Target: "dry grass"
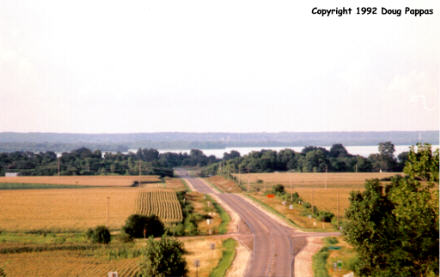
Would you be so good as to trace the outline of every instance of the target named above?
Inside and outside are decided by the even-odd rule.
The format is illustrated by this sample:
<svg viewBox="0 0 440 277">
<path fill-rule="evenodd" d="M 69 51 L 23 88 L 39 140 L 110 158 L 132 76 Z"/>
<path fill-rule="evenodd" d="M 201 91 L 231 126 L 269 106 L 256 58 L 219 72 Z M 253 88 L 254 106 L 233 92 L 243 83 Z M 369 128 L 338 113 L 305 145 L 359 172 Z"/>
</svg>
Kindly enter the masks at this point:
<svg viewBox="0 0 440 277">
<path fill-rule="evenodd" d="M 222 255 L 222 243 L 223 239 L 219 238 L 206 237 L 204 238 L 185 238 L 181 239 L 184 243 L 184 247 L 189 252 L 185 256 L 188 266 L 189 272 L 189 276 L 196 276 L 196 272 L 195 261 L 199 259 L 200 265 L 198 269 L 198 277 L 210 276 L 209 275 L 213 268 L 215 268 L 219 261 Z M 211 250 L 211 244 L 215 244 L 215 249 Z"/>
<path fill-rule="evenodd" d="M 241 174 L 242 181 L 247 181 L 248 176 L 252 187 L 258 187 L 263 190 L 272 188 L 273 185 L 280 184 L 284 185 L 287 192 L 298 192 L 301 198 L 322 210 L 327 210 L 341 217 L 345 214 L 345 209 L 349 207 L 349 196 L 351 191 L 356 190 L 363 191 L 366 179 L 380 178 L 379 179 L 393 176 L 400 173 L 374 173 L 261 173 Z M 296 220 L 301 226 L 308 227 L 311 223 L 305 222 L 295 216 Z M 279 205 L 280 212 L 285 206 L 276 203 L 281 201 L 274 199 L 270 205 Z M 261 180 L 264 182 L 257 185 L 257 180 Z M 265 202 L 271 202 L 267 199 L 263 198 Z M 290 213 L 287 208 L 284 212 Z"/>
<path fill-rule="evenodd" d="M 0 183 L 21 183 L 44 184 L 57 184 L 72 185 L 95 186 L 107 186 L 124 187 L 131 186 L 134 181 L 139 181 L 139 176 L 28 176 L 24 177 L 0 177 Z M 160 180 L 158 176 L 145 175 L 140 177 L 141 182 L 159 182 Z"/>
<path fill-rule="evenodd" d="M 0 255 L 5 272 L 9 276 L 92 276 L 106 276 L 108 271 L 117 271 L 120 276 L 133 276 L 138 266 L 138 258 L 115 260 L 109 260 L 102 257 L 96 257 L 86 254 L 92 254 L 92 252 L 86 251 L 62 251 L 55 251 L 33 252 L 14 254 L 6 254 Z"/>
<path fill-rule="evenodd" d="M 350 192 L 354 190 L 350 188 L 330 188 L 326 189 L 320 188 L 294 188 L 293 191 L 298 193 L 301 197 L 301 198 L 315 206 L 319 209 L 329 211 L 335 214 L 336 216 L 343 217 L 346 209 L 348 208 L 350 204 L 349 200 Z M 355 188 L 355 190 L 363 191 L 365 188 Z M 291 192 L 288 188 L 286 192 Z"/>
<path fill-rule="evenodd" d="M 13 254 L 0 254 L 0 264 L 8 276 L 106 276 L 108 271 L 117 271 L 120 276 L 133 276 L 138 269 L 141 257 L 115 260 L 110 260 L 105 256 L 96 255 L 100 250 L 85 250 L 81 251 L 69 250 L 58 250 L 56 251 L 32 252 Z M 222 253 L 222 239 L 218 238 L 196 238 L 186 239 L 182 239 L 184 247 L 188 252 L 185 256 L 188 266 L 189 272 L 189 276 L 195 276 L 196 269 L 194 263 L 197 258 L 200 262 L 200 266 L 198 269 L 199 276 L 207 276 L 217 264 L 221 257 Z M 212 243 L 216 244 L 214 251 L 210 248 Z M 142 240 L 141 244 L 145 244 Z"/>
<path fill-rule="evenodd" d="M 240 192 L 242 191 L 234 181 L 227 179 L 221 176 L 211 176 L 213 177 L 205 178 L 208 182 L 209 182 L 213 184 L 225 192 L 236 193 L 236 192 Z"/>
<path fill-rule="evenodd" d="M 62 189 L 40 190 L 22 190 L 0 191 L 0 227 L 4 230 L 35 230 L 39 229 L 62 230 L 71 230 L 69 229 L 81 230 L 103 224 L 111 228 L 120 228 L 124 223 L 127 217 L 135 212 L 135 202 L 139 189 L 135 188 L 92 188 L 88 189 Z M 109 201 L 109 219 L 107 222 L 107 201 Z"/>
<path fill-rule="evenodd" d="M 281 200 L 277 198 L 268 198 L 267 196 L 260 194 L 253 194 L 252 196 L 270 206 L 285 216 L 293 221 L 299 226 L 303 228 L 314 230 L 319 230 L 334 231 L 334 229 L 330 223 L 319 222 L 316 218 L 309 218 L 301 214 L 303 209 L 301 206 L 296 206 L 291 211 L 287 205 L 283 205 Z"/>
<path fill-rule="evenodd" d="M 209 226 L 206 220 L 198 221 L 197 227 L 200 233 L 205 234 L 209 234 L 210 229 L 214 234 L 222 222 L 219 214 L 216 211 L 212 204 L 209 200 L 205 199 L 204 194 L 197 192 L 191 192 L 187 194 L 187 198 L 191 203 L 194 208 L 194 212 L 200 214 L 204 216 L 209 216 L 212 218 Z"/>
<path fill-rule="evenodd" d="M 371 173 L 259 173 L 241 174 L 240 179 L 246 184 L 248 176 L 250 181 L 254 186 L 258 179 L 264 181 L 260 186 L 269 188 L 273 185 L 282 184 L 289 188 L 291 183 L 294 188 L 305 187 L 325 188 L 326 184 L 328 188 L 332 187 L 343 188 L 351 188 L 355 189 L 362 188 L 367 179 L 379 178 L 379 179 L 396 175 L 402 173 L 390 172 L 384 172 L 382 173 L 375 172 Z M 233 175 L 238 178 L 238 173 Z"/>
<path fill-rule="evenodd" d="M 171 189 L 175 191 L 183 191 L 185 190 L 185 186 L 182 179 L 178 178 L 174 178 L 166 177 L 165 179 L 165 183 L 151 183 L 141 184 L 141 187 L 144 188 L 162 188 Z"/>
</svg>

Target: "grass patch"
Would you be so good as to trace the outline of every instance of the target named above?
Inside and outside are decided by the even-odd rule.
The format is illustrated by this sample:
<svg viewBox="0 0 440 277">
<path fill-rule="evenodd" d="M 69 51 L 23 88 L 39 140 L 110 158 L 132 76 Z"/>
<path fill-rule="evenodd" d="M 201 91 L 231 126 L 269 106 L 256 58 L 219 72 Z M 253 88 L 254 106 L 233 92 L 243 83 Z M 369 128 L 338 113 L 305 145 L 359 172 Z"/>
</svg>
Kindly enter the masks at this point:
<svg viewBox="0 0 440 277">
<path fill-rule="evenodd" d="M 258 203 L 264 208 L 270 212 L 276 215 L 284 220 L 289 224 L 295 226 L 293 227 L 302 228 L 296 224 L 295 223 L 295 222 L 278 211 L 272 207 L 268 205 L 260 200 L 254 197 L 249 194 L 243 194 L 252 200 Z"/>
<path fill-rule="evenodd" d="M 218 229 L 219 234 L 223 234 L 227 233 L 227 229 L 230 221 L 231 219 L 228 213 L 224 210 L 222 206 L 220 205 L 213 199 L 208 195 L 206 195 L 207 199 L 211 201 L 218 214 L 219 214 L 221 219 L 221 223 Z"/>
<path fill-rule="evenodd" d="M 206 183 L 207 183 L 214 188 L 219 192 L 222 193 L 226 193 L 216 185 L 213 183 L 209 181 L 205 178 L 206 179 L 204 179 Z"/>
<path fill-rule="evenodd" d="M 330 256 L 328 247 L 322 247 L 312 258 L 312 264 L 313 272 L 315 277 L 329 277 L 329 275 L 326 266 L 328 257 Z"/>
<path fill-rule="evenodd" d="M 66 188 L 70 189 L 75 188 L 93 188 L 92 186 L 74 185 L 53 184 L 44 184 L 24 183 L 0 183 L 0 190 L 13 190 L 34 189 L 62 189 Z"/>
<path fill-rule="evenodd" d="M 181 182 L 182 182 L 185 188 L 185 191 L 190 192 L 192 191 L 187 183 L 187 181 L 185 179 L 181 178 Z"/>
<path fill-rule="evenodd" d="M 218 264 L 213 270 L 209 276 L 212 277 L 221 277 L 225 276 L 227 271 L 231 265 L 235 257 L 236 253 L 236 248 L 237 242 L 233 239 L 230 238 L 223 241 L 223 251 L 222 256 Z"/>
</svg>

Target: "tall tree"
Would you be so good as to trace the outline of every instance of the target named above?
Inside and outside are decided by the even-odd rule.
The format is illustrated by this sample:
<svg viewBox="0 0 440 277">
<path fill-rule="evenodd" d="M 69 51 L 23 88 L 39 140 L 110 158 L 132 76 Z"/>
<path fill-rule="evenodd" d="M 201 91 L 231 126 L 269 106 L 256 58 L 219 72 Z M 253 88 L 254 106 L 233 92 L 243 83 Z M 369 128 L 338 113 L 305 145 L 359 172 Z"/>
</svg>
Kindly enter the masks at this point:
<svg viewBox="0 0 440 277">
<path fill-rule="evenodd" d="M 439 199 L 438 190 L 431 190 L 432 185 L 427 185 L 418 181 L 418 179 L 436 180 L 433 171 L 438 171 L 438 155 L 431 155 L 427 148 L 415 153 L 414 147 L 409 154 L 412 158 L 408 160 L 406 168 L 409 176 L 393 178 L 390 184 L 383 185 L 376 179 L 367 181 L 363 192 L 352 192 L 350 198 L 350 206 L 346 212 L 347 221 L 344 227 L 344 232 L 348 242 L 354 246 L 360 257 L 356 270 L 359 275 L 364 276 L 427 276 L 431 274 L 437 276 L 439 272 L 438 260 L 439 246 L 439 208 L 438 203 Z M 422 164 L 431 166 L 418 166 Z M 431 165 L 437 164 L 437 168 Z"/>
</svg>

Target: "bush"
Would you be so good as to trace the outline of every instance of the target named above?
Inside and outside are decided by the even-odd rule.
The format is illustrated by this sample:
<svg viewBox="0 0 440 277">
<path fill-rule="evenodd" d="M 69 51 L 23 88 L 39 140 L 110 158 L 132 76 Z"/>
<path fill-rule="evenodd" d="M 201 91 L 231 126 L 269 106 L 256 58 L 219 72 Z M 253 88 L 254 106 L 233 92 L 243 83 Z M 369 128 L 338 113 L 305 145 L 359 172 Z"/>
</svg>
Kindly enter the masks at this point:
<svg viewBox="0 0 440 277">
<path fill-rule="evenodd" d="M 94 229 L 90 228 L 90 230 L 89 228 L 86 234 L 87 238 L 91 240 L 94 243 L 99 243 L 108 244 L 111 240 L 111 236 L 110 232 L 107 227 L 103 226 L 99 226 Z"/>
<path fill-rule="evenodd" d="M 338 243 L 338 239 L 335 237 L 328 237 L 324 239 L 328 244 L 336 244 Z"/>
<path fill-rule="evenodd" d="M 283 194 L 285 193 L 285 189 L 283 185 L 279 184 L 278 184 L 274 186 L 273 187 L 272 189 L 274 193 L 279 194 Z"/>
<path fill-rule="evenodd" d="M 304 207 L 308 209 L 311 208 L 311 204 L 309 202 L 305 202 L 304 200 L 303 205 Z"/>
<path fill-rule="evenodd" d="M 156 215 L 147 216 L 135 214 L 129 217 L 126 221 L 125 225 L 123 227 L 123 231 L 127 234 L 132 238 L 139 238 L 152 236 L 157 237 L 161 236 L 165 231 L 164 225 Z"/>
<path fill-rule="evenodd" d="M 165 235 L 159 240 L 154 240 L 150 237 L 146 246 L 143 250 L 143 257 L 140 264 L 142 276 L 154 276 L 158 277 L 173 276 L 187 276 L 188 272 L 186 262 L 183 256 L 186 252 L 181 242 L 175 239 L 170 238 Z"/>
<path fill-rule="evenodd" d="M 3 269 L 1 267 L 0 269 L 0 277 L 6 277 L 7 276 Z"/>
<path fill-rule="evenodd" d="M 330 212 L 326 211 L 319 211 L 318 215 L 318 219 L 321 221 L 326 222 L 331 222 L 334 216 L 334 214 Z"/>
<path fill-rule="evenodd" d="M 133 241 L 133 237 L 132 237 L 126 233 L 125 232 L 121 232 L 119 236 L 119 240 L 124 243 L 134 242 Z"/>
</svg>

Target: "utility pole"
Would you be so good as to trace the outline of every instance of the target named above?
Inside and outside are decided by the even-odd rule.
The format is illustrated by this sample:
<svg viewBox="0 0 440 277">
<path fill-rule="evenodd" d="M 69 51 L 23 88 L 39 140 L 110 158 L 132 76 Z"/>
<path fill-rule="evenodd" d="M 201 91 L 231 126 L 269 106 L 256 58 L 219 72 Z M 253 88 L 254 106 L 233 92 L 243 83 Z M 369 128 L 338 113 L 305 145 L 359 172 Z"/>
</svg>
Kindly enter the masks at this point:
<svg viewBox="0 0 440 277">
<path fill-rule="evenodd" d="M 247 180 L 248 192 L 250 192 L 250 187 L 249 174 L 249 169 L 248 171 Z"/>
<path fill-rule="evenodd" d="M 238 170 L 238 177 L 239 187 L 241 184 L 241 174 L 240 170 L 241 168 L 239 163 Z"/>
<path fill-rule="evenodd" d="M 110 198 L 111 197 L 107 196 L 107 224 L 109 227 L 109 204 Z"/>
<path fill-rule="evenodd" d="M 339 224 L 339 192 L 337 192 L 337 214 L 338 226 Z"/>
<path fill-rule="evenodd" d="M 58 176 L 60 176 L 60 157 L 58 157 L 57 162 Z"/>
<path fill-rule="evenodd" d="M 138 163 L 139 171 L 139 176 L 138 185 L 140 188 L 141 184 L 141 161 L 140 159 Z"/>
<path fill-rule="evenodd" d="M 290 200 L 292 203 L 293 199 L 293 190 L 291 176 L 288 172 L 289 176 L 290 188 L 290 197 L 291 195 Z"/>
</svg>

